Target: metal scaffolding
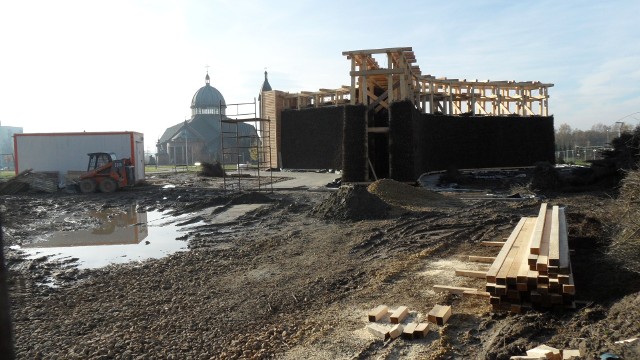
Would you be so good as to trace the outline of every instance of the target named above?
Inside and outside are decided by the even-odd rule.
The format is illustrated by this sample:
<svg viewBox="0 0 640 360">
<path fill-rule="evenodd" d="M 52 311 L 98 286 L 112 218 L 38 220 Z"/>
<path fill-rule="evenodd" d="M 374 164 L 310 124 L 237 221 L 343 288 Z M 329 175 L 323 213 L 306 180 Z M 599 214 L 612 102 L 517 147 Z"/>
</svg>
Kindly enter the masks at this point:
<svg viewBox="0 0 640 360">
<path fill-rule="evenodd" d="M 226 114 L 221 116 L 220 120 L 221 148 L 222 152 L 221 163 L 224 170 L 223 181 L 225 191 L 240 191 L 244 190 L 273 191 L 273 180 L 271 168 L 271 157 L 270 124 L 269 120 L 256 117 L 257 111 L 257 105 L 255 97 L 253 102 L 232 104 L 226 104 Z M 268 176 L 264 173 L 268 171 Z"/>
</svg>

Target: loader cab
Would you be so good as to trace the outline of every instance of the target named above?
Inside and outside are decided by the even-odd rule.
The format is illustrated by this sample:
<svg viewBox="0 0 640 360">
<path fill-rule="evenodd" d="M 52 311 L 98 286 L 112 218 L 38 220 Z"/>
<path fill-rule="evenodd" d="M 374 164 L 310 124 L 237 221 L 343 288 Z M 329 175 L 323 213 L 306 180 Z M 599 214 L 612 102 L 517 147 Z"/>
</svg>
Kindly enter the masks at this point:
<svg viewBox="0 0 640 360">
<path fill-rule="evenodd" d="M 115 153 L 108 153 L 100 152 L 98 153 L 88 153 L 89 161 L 87 171 L 95 170 L 100 168 L 107 164 L 111 163 L 113 161 L 117 159 Z"/>
</svg>

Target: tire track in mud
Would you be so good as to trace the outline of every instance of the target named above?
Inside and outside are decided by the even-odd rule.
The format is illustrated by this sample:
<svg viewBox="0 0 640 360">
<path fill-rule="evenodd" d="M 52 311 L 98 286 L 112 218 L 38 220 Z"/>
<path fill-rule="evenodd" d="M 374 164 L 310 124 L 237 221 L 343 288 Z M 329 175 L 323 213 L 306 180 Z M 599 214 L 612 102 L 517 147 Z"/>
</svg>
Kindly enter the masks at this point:
<svg viewBox="0 0 640 360">
<path fill-rule="evenodd" d="M 395 220 L 395 224 L 386 227 L 384 231 L 376 230 L 350 249 L 350 254 L 371 255 L 389 254 L 418 251 L 444 243 L 448 244 L 444 248 L 455 247 L 465 242 L 474 243 L 484 240 L 488 238 L 493 239 L 511 226 L 513 222 L 518 220 L 519 216 L 510 212 L 502 213 L 496 213 L 492 206 L 484 207 L 479 204 L 471 208 L 463 208 L 444 211 L 434 211 L 426 213 L 417 213 Z"/>
</svg>

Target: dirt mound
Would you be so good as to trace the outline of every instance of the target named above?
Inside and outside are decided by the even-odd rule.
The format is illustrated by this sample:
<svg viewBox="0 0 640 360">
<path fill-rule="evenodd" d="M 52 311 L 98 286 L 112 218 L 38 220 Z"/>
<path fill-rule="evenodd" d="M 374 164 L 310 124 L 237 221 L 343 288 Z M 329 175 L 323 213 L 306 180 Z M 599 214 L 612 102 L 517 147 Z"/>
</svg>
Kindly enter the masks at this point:
<svg viewBox="0 0 640 360">
<path fill-rule="evenodd" d="M 274 200 L 262 193 L 256 192 L 249 192 L 245 193 L 240 193 L 233 196 L 229 204 L 235 205 L 242 204 L 260 204 L 273 202 Z"/>
<path fill-rule="evenodd" d="M 376 195 L 389 204 L 404 207 L 422 207 L 461 206 L 460 200 L 450 198 L 446 196 L 420 187 L 416 187 L 403 183 L 388 179 L 381 179 L 369 185 L 368 190 L 371 193 Z"/>
<path fill-rule="evenodd" d="M 311 215 L 327 219 L 348 220 L 354 220 L 383 219 L 387 217 L 390 209 L 389 205 L 375 195 L 370 193 L 365 186 L 342 186 L 338 191 L 334 193 L 314 208 L 311 212 Z"/>
<path fill-rule="evenodd" d="M 224 170 L 219 162 L 215 162 L 214 164 L 203 162 L 201 165 L 202 170 L 197 174 L 201 176 L 212 177 L 222 177 L 226 174 Z"/>
</svg>

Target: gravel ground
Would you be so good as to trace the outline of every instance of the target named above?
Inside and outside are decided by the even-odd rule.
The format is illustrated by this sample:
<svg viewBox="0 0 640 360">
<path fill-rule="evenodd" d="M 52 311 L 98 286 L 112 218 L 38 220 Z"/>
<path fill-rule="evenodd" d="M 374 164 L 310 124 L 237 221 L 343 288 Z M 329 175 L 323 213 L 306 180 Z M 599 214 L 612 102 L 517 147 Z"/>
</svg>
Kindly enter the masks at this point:
<svg viewBox="0 0 640 360">
<path fill-rule="evenodd" d="M 5 251 L 10 272 L 9 283 L 16 352 L 19 359 L 410 359 L 507 359 L 541 343 L 562 348 L 580 348 L 590 359 L 606 350 L 634 357 L 638 349 L 616 345 L 614 341 L 640 335 L 640 283 L 637 274 L 617 270 L 604 251 L 610 237 L 597 209 L 605 209 L 615 201 L 603 194 L 555 195 L 548 202 L 569 206 L 570 239 L 579 304 L 575 311 L 542 312 L 514 315 L 492 313 L 487 301 L 432 292 L 433 284 L 483 287 L 481 280 L 453 276 L 454 268 L 481 266 L 466 262 L 465 254 L 492 256 L 491 251 L 478 245 L 480 241 L 506 237 L 521 216 L 536 215 L 540 201 L 445 200 L 428 192 L 402 199 L 402 184 L 379 183 L 373 190 L 345 188 L 338 191 L 278 190 L 272 193 L 224 194 L 217 179 L 199 178 L 191 174 L 158 175 L 147 185 L 109 195 L 49 194 L 24 193 L 0 197 L 4 217 Z M 14 246 L 32 243 L 36 237 L 58 230 L 75 231 L 99 226 L 87 213 L 96 210 L 129 208 L 133 202 L 139 211 L 160 211 L 192 226 L 180 237 L 190 249 L 163 258 L 92 269 L 79 269 L 73 259 L 54 260 L 47 257 L 28 259 Z M 454 314 L 446 327 L 433 326 L 426 339 L 379 341 L 366 331 L 366 312 L 377 305 L 408 306 L 412 318 L 423 318 L 435 303 L 452 305 Z M 213 220 L 237 204 L 261 204 L 256 209 L 223 224 Z"/>
</svg>

